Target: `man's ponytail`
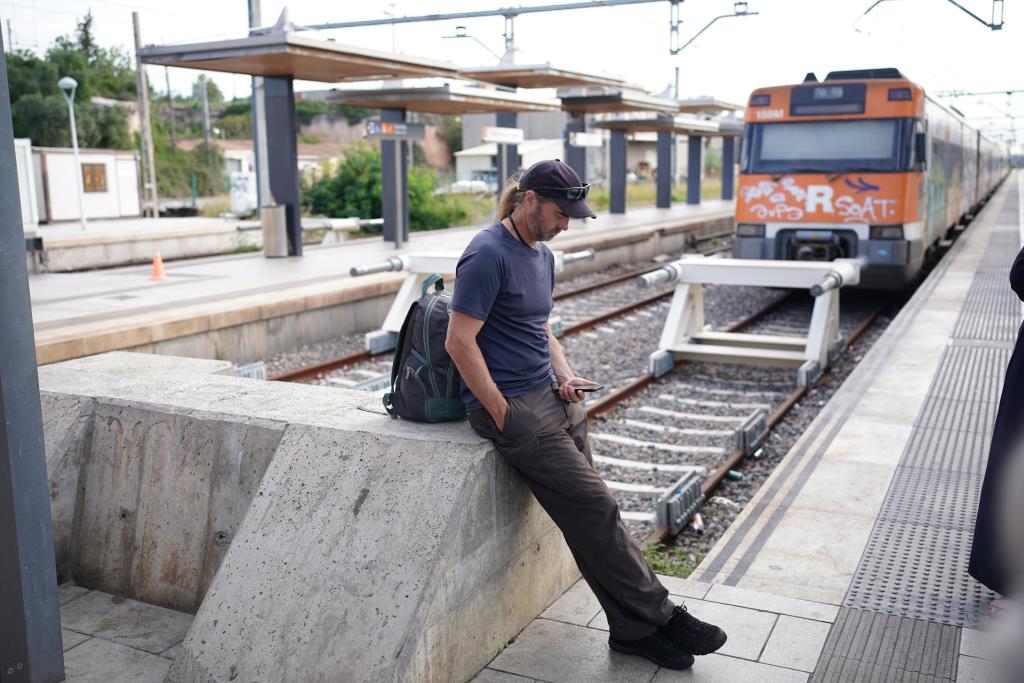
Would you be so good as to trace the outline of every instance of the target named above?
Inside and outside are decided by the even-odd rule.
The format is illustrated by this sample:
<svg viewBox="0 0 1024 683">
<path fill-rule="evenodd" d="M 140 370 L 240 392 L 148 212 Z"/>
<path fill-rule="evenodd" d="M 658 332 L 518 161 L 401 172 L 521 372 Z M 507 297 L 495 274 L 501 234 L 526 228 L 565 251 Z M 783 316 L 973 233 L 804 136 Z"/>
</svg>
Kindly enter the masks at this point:
<svg viewBox="0 0 1024 683">
<path fill-rule="evenodd" d="M 496 216 L 496 221 L 500 221 L 510 216 L 518 207 L 521 204 L 524 194 L 518 190 L 518 182 L 515 180 L 510 180 L 506 186 L 500 199 Z"/>
</svg>

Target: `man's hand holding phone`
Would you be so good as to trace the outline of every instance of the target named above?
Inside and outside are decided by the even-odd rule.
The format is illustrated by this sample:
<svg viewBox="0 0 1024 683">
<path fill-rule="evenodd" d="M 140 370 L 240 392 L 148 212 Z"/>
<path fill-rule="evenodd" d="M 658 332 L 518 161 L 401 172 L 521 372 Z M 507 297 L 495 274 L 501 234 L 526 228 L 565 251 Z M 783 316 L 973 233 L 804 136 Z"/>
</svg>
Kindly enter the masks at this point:
<svg viewBox="0 0 1024 683">
<path fill-rule="evenodd" d="M 564 382 L 559 389 L 559 394 L 562 399 L 568 402 L 578 402 L 584 398 L 585 394 L 603 389 L 603 385 L 583 378 L 575 377 Z"/>
</svg>

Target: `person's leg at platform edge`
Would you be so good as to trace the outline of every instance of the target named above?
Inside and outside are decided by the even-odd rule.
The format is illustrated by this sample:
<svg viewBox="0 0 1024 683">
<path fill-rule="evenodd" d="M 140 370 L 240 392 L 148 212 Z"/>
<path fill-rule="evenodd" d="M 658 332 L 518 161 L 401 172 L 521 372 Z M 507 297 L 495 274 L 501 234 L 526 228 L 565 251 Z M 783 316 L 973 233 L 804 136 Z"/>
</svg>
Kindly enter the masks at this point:
<svg viewBox="0 0 1024 683">
<path fill-rule="evenodd" d="M 683 607 L 675 606 L 622 523 L 618 505 L 593 466 L 584 412 L 578 404 L 565 402 L 547 387 L 512 399 L 504 432 L 498 432 L 487 410 L 470 413 L 470 423 L 479 435 L 492 439 L 498 450 L 523 477 L 538 501 L 561 530 L 583 576 L 603 608 L 609 624 L 609 646 L 616 651 L 644 656 L 660 665 L 673 668 L 687 668 L 693 664 L 693 655 L 707 654 L 721 647 L 727 638 L 722 630 L 694 619 Z"/>
</svg>

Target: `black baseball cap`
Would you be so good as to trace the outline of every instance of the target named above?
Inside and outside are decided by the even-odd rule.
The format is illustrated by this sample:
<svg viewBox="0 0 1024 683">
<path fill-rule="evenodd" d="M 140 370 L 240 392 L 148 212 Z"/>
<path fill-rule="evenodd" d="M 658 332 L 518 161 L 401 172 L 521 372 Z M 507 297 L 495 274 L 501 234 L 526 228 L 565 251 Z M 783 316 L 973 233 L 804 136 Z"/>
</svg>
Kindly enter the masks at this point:
<svg viewBox="0 0 1024 683">
<path fill-rule="evenodd" d="M 585 201 L 590 189 L 590 184 L 583 184 L 577 173 L 568 165 L 558 159 L 540 161 L 532 165 L 524 172 L 519 180 L 517 189 L 522 192 L 533 190 L 540 196 L 555 201 L 568 216 L 575 218 L 598 218 Z"/>
</svg>

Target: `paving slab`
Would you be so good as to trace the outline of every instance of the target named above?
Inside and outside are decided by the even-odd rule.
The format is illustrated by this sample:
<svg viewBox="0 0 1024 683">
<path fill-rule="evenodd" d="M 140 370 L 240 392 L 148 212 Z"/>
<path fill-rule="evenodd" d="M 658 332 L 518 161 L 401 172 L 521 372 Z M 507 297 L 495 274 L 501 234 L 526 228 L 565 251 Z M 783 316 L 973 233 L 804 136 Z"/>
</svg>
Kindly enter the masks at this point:
<svg viewBox="0 0 1024 683">
<path fill-rule="evenodd" d="M 959 654 L 971 657 L 991 660 L 996 658 L 995 651 L 997 644 L 993 635 L 979 629 L 963 628 L 962 630 Z"/>
<path fill-rule="evenodd" d="M 543 619 L 535 619 L 489 666 L 504 672 L 547 681 L 593 683 L 648 683 L 656 672 L 657 666 L 645 659 L 613 652 L 607 647 L 607 633 L 584 627 Z"/>
<path fill-rule="evenodd" d="M 63 650 L 65 652 L 91 638 L 91 636 L 79 633 L 62 628 L 61 631 Z"/>
<path fill-rule="evenodd" d="M 708 601 L 728 604 L 830 623 L 834 622 L 839 612 L 839 606 L 787 597 L 780 595 L 721 584 L 714 584 L 703 598 Z"/>
<path fill-rule="evenodd" d="M 601 610 L 601 606 L 593 592 L 584 580 L 579 580 L 539 616 L 543 618 L 579 625 L 587 625 Z"/>
<path fill-rule="evenodd" d="M 173 661 L 178 655 L 182 649 L 182 644 L 180 643 L 161 653 L 160 656 L 169 659 Z"/>
<path fill-rule="evenodd" d="M 69 630 L 94 636 L 156 655 L 167 650 L 182 641 L 193 619 L 192 615 L 96 591 L 71 602 L 61 608 L 62 625 Z"/>
<path fill-rule="evenodd" d="M 704 683 L 801 683 L 808 680 L 808 675 L 803 672 L 716 654 L 697 658 L 695 665 L 690 670 L 678 671 L 660 668 L 651 683 L 674 683 L 681 682 Z"/>
<path fill-rule="evenodd" d="M 528 678 L 488 668 L 482 671 L 470 681 L 472 683 L 534 683 L 535 679 Z"/>
<path fill-rule="evenodd" d="M 753 660 L 758 659 L 768 639 L 777 618 L 777 614 L 706 601 L 689 600 L 686 607 L 692 615 L 703 621 L 717 625 L 725 631 L 729 640 L 718 652 L 723 655 L 727 655 Z"/>
<path fill-rule="evenodd" d="M 956 679 L 957 683 L 992 683 L 1001 679 L 997 665 L 990 661 L 978 658 L 960 655 L 958 662 L 957 677 Z"/>
<path fill-rule="evenodd" d="M 162 683 L 171 664 L 170 660 L 99 638 L 92 638 L 64 654 L 66 680 L 81 683 Z"/>
<path fill-rule="evenodd" d="M 711 584 L 690 579 L 685 579 L 662 575 L 658 575 L 658 578 L 668 591 L 672 595 L 698 599 L 704 598 L 711 587 Z"/>
<path fill-rule="evenodd" d="M 728 605 L 693 599 L 688 599 L 685 605 L 692 615 L 703 621 L 717 625 L 727 633 L 728 640 L 719 653 L 757 661 L 777 619 L 777 614 Z M 604 631 L 609 629 L 603 610 L 588 624 L 589 628 Z M 671 595 L 676 603 L 681 603 L 682 599 Z"/>
<path fill-rule="evenodd" d="M 813 673 L 831 626 L 827 623 L 784 615 L 780 615 L 769 639 L 759 660 L 764 663 L 787 667 Z"/>
<path fill-rule="evenodd" d="M 68 603 L 89 593 L 90 589 L 68 582 L 58 586 L 58 592 L 59 604 L 63 606 Z"/>
</svg>

